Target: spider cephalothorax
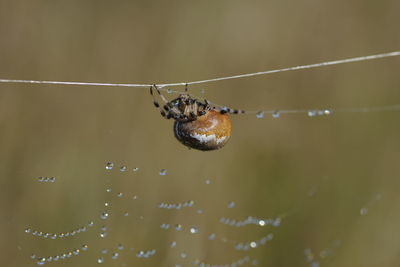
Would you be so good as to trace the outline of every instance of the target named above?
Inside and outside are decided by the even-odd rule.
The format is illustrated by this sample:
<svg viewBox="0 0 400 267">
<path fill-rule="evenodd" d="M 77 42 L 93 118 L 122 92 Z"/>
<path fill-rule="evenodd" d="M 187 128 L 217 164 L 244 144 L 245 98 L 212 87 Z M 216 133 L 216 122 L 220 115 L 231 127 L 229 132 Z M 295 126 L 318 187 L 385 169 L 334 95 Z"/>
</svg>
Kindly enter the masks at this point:
<svg viewBox="0 0 400 267">
<path fill-rule="evenodd" d="M 192 97 L 187 93 L 181 94 L 176 98 L 170 101 L 167 100 L 160 92 L 156 85 L 150 87 L 150 92 L 153 98 L 153 102 L 156 108 L 158 108 L 162 116 L 167 119 L 173 118 L 175 120 L 174 127 L 174 133 L 176 138 L 183 144 L 191 148 L 205 151 L 218 149 L 224 146 L 228 141 L 231 135 L 231 122 L 228 113 L 238 114 L 239 113 L 245 113 L 241 110 L 234 110 L 227 108 L 223 108 L 211 107 L 207 100 L 200 101 Z M 157 91 L 164 104 L 161 108 L 160 104 L 155 99 L 153 89 Z"/>
</svg>

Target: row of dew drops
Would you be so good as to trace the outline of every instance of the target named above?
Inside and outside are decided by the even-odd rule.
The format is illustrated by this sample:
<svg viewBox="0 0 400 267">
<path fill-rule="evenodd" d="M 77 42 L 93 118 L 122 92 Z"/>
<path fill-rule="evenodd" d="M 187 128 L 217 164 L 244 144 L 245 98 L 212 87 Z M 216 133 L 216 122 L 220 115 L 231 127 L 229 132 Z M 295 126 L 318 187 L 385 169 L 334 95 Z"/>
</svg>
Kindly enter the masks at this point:
<svg viewBox="0 0 400 267">
<path fill-rule="evenodd" d="M 266 113 L 270 113 L 273 119 L 274 118 L 280 118 L 281 114 L 286 113 L 306 113 L 308 117 L 325 116 L 331 115 L 332 114 L 332 110 L 328 109 L 324 109 L 320 110 L 316 110 L 300 111 L 280 111 L 278 110 L 270 112 L 271 111 L 265 112 L 267 111 L 260 111 L 255 113 L 256 118 L 260 119 L 264 118 Z"/>
<path fill-rule="evenodd" d="M 221 217 L 218 222 L 228 226 L 240 227 L 251 224 L 259 226 L 263 226 L 270 225 L 278 228 L 281 224 L 281 218 L 267 218 L 262 219 L 249 216 L 242 220 L 238 220 Z M 25 232 L 38 237 L 53 239 L 62 238 L 73 236 L 86 231 L 88 227 L 92 227 L 95 223 L 92 221 L 87 224 L 70 231 L 62 233 L 48 233 L 26 228 Z M 237 242 L 220 237 L 219 239 L 224 242 L 230 242 L 234 243 L 234 249 L 240 251 L 246 251 L 252 248 L 256 248 L 267 243 L 273 239 L 273 234 L 270 233 L 257 240 L 246 242 Z M 39 257 L 32 255 L 33 259 L 37 260 L 37 264 L 41 265 L 47 262 L 56 261 L 74 256 L 79 255 L 81 251 L 87 251 L 88 245 L 83 245 L 81 249 L 76 249 L 59 255 L 46 257 Z M 176 203 L 162 202 L 155 206 L 161 209 L 176 210 L 193 207 L 195 203 L 192 200 Z M 172 228 L 178 231 L 185 229 L 191 234 L 198 234 L 200 230 L 195 226 L 190 226 L 186 227 L 180 224 L 171 225 L 167 223 L 161 223 L 160 228 L 166 230 Z M 141 250 L 136 253 L 136 257 L 141 258 L 148 258 L 156 254 L 157 249 L 151 249 L 147 250 Z M 382 197 L 379 193 L 374 199 L 360 210 L 360 215 L 366 215 L 368 206 L 369 206 Z M 38 182 L 54 182 L 56 177 L 39 177 Z M 110 212 L 104 211 L 100 213 L 100 220 L 107 220 Z M 113 162 L 106 162 L 105 170 L 113 170 L 115 166 Z M 102 225 L 100 235 L 103 238 L 107 236 L 107 227 Z M 217 236 L 214 232 L 208 235 L 208 240 L 215 240 Z M 159 176 L 167 175 L 167 169 L 159 169 Z M 118 251 L 111 253 L 111 259 L 117 259 L 119 255 Z M 126 166 L 121 166 L 119 169 L 120 172 L 125 172 L 130 169 Z M 227 203 L 227 208 L 234 208 L 236 204 L 232 201 Z M 102 256 L 97 259 L 97 263 L 104 263 L 106 257 Z M 169 243 L 169 248 L 173 248 L 177 246 L 176 240 Z M 187 254 L 183 252 L 179 254 L 181 258 L 186 258 Z M 108 254 L 108 249 L 102 249 L 101 254 Z M 123 245 L 120 244 L 117 246 L 118 250 L 123 250 Z M 122 197 L 123 193 L 119 192 L 116 197 Z M 109 207 L 111 203 L 105 202 L 104 206 Z M 140 169 L 136 167 L 131 170 L 136 172 Z M 206 184 L 210 184 L 211 180 L 206 180 Z M 236 266 L 234 263 L 225 266 Z M 111 192 L 111 188 L 107 188 L 106 191 Z M 204 263 L 200 262 L 199 266 L 203 266 Z M 133 199 L 138 198 L 135 195 Z M 127 216 L 126 212 L 124 215 Z"/>
<path fill-rule="evenodd" d="M 270 225 L 274 227 L 279 227 L 281 223 L 281 217 L 273 218 L 261 219 L 249 216 L 242 220 L 237 220 L 223 217 L 219 219 L 220 223 L 230 226 L 240 227 L 251 224 L 262 226 Z M 51 239 L 64 238 L 78 234 L 86 231 L 88 227 L 92 227 L 95 223 L 92 221 L 87 224 L 70 231 L 62 233 L 51 233 L 43 232 L 26 228 L 25 232 L 34 236 Z M 58 255 L 45 257 L 39 257 L 35 255 L 30 256 L 32 259 L 36 260 L 38 265 L 42 265 L 48 262 L 54 262 L 75 256 L 80 254 L 80 252 L 88 250 L 88 245 L 83 245 L 80 249 L 76 249 Z M 236 242 L 233 249 L 245 251 L 264 245 L 269 241 L 273 239 L 273 234 L 271 233 L 257 240 L 248 242 Z M 193 207 L 195 203 L 192 199 L 181 203 L 171 203 L 163 202 L 159 203 L 157 207 L 161 209 L 174 209 L 178 210 L 185 207 Z M 360 215 L 366 215 L 368 212 L 368 207 L 381 199 L 382 195 L 378 193 L 371 201 L 361 208 Z M 147 250 L 141 250 L 136 253 L 136 257 L 141 258 L 148 258 L 156 254 L 156 249 L 151 249 Z M 310 252 L 307 249 L 305 252 L 307 260 L 311 266 L 318 266 L 318 262 L 311 260 Z M 56 177 L 40 177 L 36 179 L 40 182 L 54 182 Z M 187 231 L 192 234 L 199 234 L 199 229 L 195 226 L 190 226 Z M 100 235 L 103 238 L 107 236 L 107 227 L 102 225 Z M 104 211 L 100 215 L 100 219 L 105 220 L 109 218 L 109 213 Z M 160 228 L 166 230 L 172 228 L 170 224 L 166 223 L 161 223 Z M 106 162 L 106 170 L 111 170 L 115 167 L 113 162 Z M 185 227 L 179 223 L 172 227 L 177 231 L 180 231 Z M 208 234 L 208 240 L 215 240 L 217 235 L 214 233 Z M 160 169 L 159 176 L 165 176 L 167 173 L 167 169 Z M 119 255 L 118 251 L 111 254 L 111 259 L 117 259 Z M 236 203 L 232 201 L 227 204 L 227 208 L 234 208 Z M 197 260 L 193 264 L 200 266 L 208 266 L 204 263 Z M 102 256 L 97 259 L 97 263 L 104 263 L 106 259 Z M 170 249 L 177 246 L 176 240 L 169 243 Z M 125 166 L 121 166 L 118 171 L 125 172 L 129 169 Z M 183 252 L 179 254 L 181 258 L 186 258 L 187 254 Z M 102 249 L 101 254 L 108 254 L 108 249 Z M 123 250 L 123 245 L 120 244 L 117 246 L 118 250 Z M 238 263 L 232 263 L 229 265 L 221 265 L 224 266 L 236 266 Z M 140 169 L 136 167 L 131 170 L 136 172 Z M 116 196 L 122 197 L 123 193 L 119 192 Z M 107 201 L 104 205 L 108 208 L 110 204 Z M 229 241 L 225 238 L 219 238 L 224 242 Z M 111 193 L 111 188 L 107 188 L 106 191 Z M 211 180 L 206 180 L 206 184 L 210 184 Z M 137 195 L 132 198 L 137 200 Z M 124 216 L 129 215 L 126 212 Z"/>
<path fill-rule="evenodd" d="M 236 250 L 241 250 L 245 251 L 251 248 L 255 248 L 261 245 L 264 245 L 273 238 L 273 234 L 269 234 L 259 239 L 259 240 L 247 242 L 239 242 L 230 241 L 235 243 L 234 248 Z M 172 209 L 179 210 L 188 207 L 193 207 L 195 203 L 192 199 L 187 201 L 178 203 L 161 202 L 157 206 L 159 209 Z M 280 225 L 280 218 L 275 219 L 257 219 L 259 226 L 272 225 L 276 227 Z M 166 230 L 172 228 L 178 231 L 180 231 L 185 227 L 179 223 L 172 226 L 168 223 L 161 223 L 160 228 Z M 142 257 L 146 258 L 155 254 L 157 250 L 153 249 L 153 250 L 143 251 L 137 252 L 137 257 Z M 238 266 L 243 264 L 247 261 L 242 259 L 230 264 L 220 265 L 223 266 Z M 219 265 L 213 265 L 207 264 L 196 259 L 192 264 L 199 266 L 221 266 Z M 194 226 L 190 226 L 188 230 L 190 234 L 195 234 L 199 233 L 198 227 Z M 113 170 L 115 166 L 113 162 L 106 162 L 106 170 Z M 215 240 L 217 235 L 214 233 L 210 233 L 207 240 Z M 166 169 L 160 169 L 159 174 L 160 176 L 164 176 L 168 173 Z M 119 169 L 120 172 L 125 172 L 130 169 L 126 166 L 121 166 Z M 227 208 L 234 208 L 236 204 L 232 201 L 227 203 Z M 109 214 L 104 211 L 101 215 L 101 219 L 107 219 Z M 256 219 L 249 216 L 244 222 L 247 224 Z M 177 241 L 173 241 L 168 245 L 172 248 L 176 247 Z M 187 254 L 184 252 L 180 253 L 180 258 L 186 258 Z M 208 178 L 204 183 L 209 184 L 212 183 Z M 221 238 L 221 241 L 228 242 L 229 240 L 225 238 Z M 136 167 L 131 170 L 135 172 L 140 169 Z M 104 262 L 104 258 L 99 258 L 100 263 Z M 253 265 L 256 265 L 257 260 L 253 260 Z M 198 210 L 199 215 L 203 210 Z"/>
</svg>

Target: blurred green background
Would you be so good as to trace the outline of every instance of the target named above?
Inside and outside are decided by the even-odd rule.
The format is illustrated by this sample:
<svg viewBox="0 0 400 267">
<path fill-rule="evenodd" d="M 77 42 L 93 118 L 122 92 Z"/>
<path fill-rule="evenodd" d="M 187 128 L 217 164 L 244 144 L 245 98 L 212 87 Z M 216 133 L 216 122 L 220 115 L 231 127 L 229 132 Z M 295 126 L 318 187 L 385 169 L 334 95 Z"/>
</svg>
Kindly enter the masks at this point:
<svg viewBox="0 0 400 267">
<path fill-rule="evenodd" d="M 320 266 L 400 266 L 399 201 L 400 112 L 342 113 L 330 116 L 310 118 L 303 114 L 260 119 L 247 115 L 233 117 L 233 135 L 229 144 L 220 151 L 204 152 L 189 150 L 174 140 L 171 121 L 164 120 L 153 106 L 147 89 L 100 87 L 0 84 L 0 206 L 0 256 L 2 266 L 36 266 L 30 255 L 51 256 L 88 244 L 89 250 L 76 257 L 45 265 L 96 266 L 98 257 L 104 256 L 106 266 L 188 266 L 196 259 L 209 263 L 226 264 L 248 255 L 262 266 L 309 266 L 303 250 L 310 248 Z M 242 1 L 236 0 L 204 1 L 38 1 L 0 0 L 0 78 L 129 83 L 161 83 L 190 81 L 400 50 L 400 2 L 395 0 L 360 0 Z M 223 105 L 252 110 L 364 107 L 400 104 L 399 57 L 378 60 L 191 86 L 191 91 Z M 241 220 L 247 216 L 266 218 L 283 217 L 280 227 L 259 227 L 252 225 L 236 228 L 218 222 L 221 217 Z M 94 229 L 70 238 L 50 240 L 23 233 L 26 227 L 52 233 L 66 232 L 90 222 L 95 221 Z M 232 240 L 246 242 L 259 239 L 272 231 L 275 237 L 271 242 L 247 252 L 234 251 Z M 195 207 L 172 211 L 156 208 L 159 202 L 179 202 L 193 199 Z M 156 248 L 157 254 L 148 259 L 136 258 L 136 252 Z M 161 223 L 182 224 L 182 231 L 160 229 Z M 56 176 L 56 183 L 38 183 L 38 176 Z M 117 260 L 110 259 L 119 242 L 125 246 Z M 109 229 L 107 237 L 99 238 L 99 229 L 104 223 Z M 98 215 L 105 210 L 110 210 L 110 219 L 101 222 Z M 115 170 L 105 171 L 106 161 L 115 162 Z M 194 236 L 187 231 L 192 224 L 200 229 Z M 126 173 L 117 171 L 122 164 L 130 167 Z M 157 175 L 161 168 L 169 170 L 166 176 Z M 210 233 L 216 233 L 216 240 L 207 240 Z M 171 241 L 177 241 L 176 249 L 168 247 Z M 363 207 L 368 209 L 366 216 L 359 213 Z M 231 200 L 236 204 L 233 208 L 226 207 Z M 110 202 L 112 207 L 104 208 L 104 201 Z M 104 247 L 109 251 L 104 255 L 99 252 Z M 125 197 L 117 198 L 117 192 L 123 192 Z"/>
</svg>

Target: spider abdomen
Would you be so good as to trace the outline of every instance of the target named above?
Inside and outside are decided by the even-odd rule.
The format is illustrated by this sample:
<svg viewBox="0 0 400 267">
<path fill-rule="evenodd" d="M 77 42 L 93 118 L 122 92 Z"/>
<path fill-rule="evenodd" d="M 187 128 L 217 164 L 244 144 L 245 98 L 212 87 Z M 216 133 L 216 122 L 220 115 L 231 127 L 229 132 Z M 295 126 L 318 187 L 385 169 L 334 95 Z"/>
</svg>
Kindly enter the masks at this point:
<svg viewBox="0 0 400 267">
<path fill-rule="evenodd" d="M 183 144 L 191 148 L 205 151 L 210 150 L 215 150 L 223 147 L 228 141 L 231 135 L 231 121 L 228 114 L 223 114 L 214 110 L 209 110 L 203 115 L 198 117 L 192 121 L 182 121 L 176 120 L 174 124 L 174 133 L 176 138 Z"/>
</svg>

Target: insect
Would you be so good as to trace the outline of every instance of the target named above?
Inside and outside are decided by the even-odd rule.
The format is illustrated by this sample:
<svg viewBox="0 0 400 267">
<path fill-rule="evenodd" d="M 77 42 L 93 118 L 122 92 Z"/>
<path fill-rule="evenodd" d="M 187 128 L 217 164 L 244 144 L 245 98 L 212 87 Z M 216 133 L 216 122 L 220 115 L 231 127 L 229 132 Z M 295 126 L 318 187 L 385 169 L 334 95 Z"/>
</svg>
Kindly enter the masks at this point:
<svg viewBox="0 0 400 267">
<path fill-rule="evenodd" d="M 163 96 L 157 86 L 155 85 L 150 87 L 150 94 L 152 95 L 154 105 L 160 112 L 163 117 L 167 119 L 175 119 L 173 128 L 174 134 L 177 140 L 187 147 L 199 150 L 206 151 L 220 149 L 227 143 L 231 136 L 232 125 L 228 113 L 237 114 L 244 113 L 244 110 L 231 109 L 226 107 L 222 108 L 211 106 L 207 100 L 201 101 L 194 98 L 187 93 L 183 93 L 173 100 L 169 101 Z M 156 100 L 154 93 L 155 90 L 164 103 L 162 107 Z M 187 92 L 187 85 L 184 91 Z"/>
</svg>

